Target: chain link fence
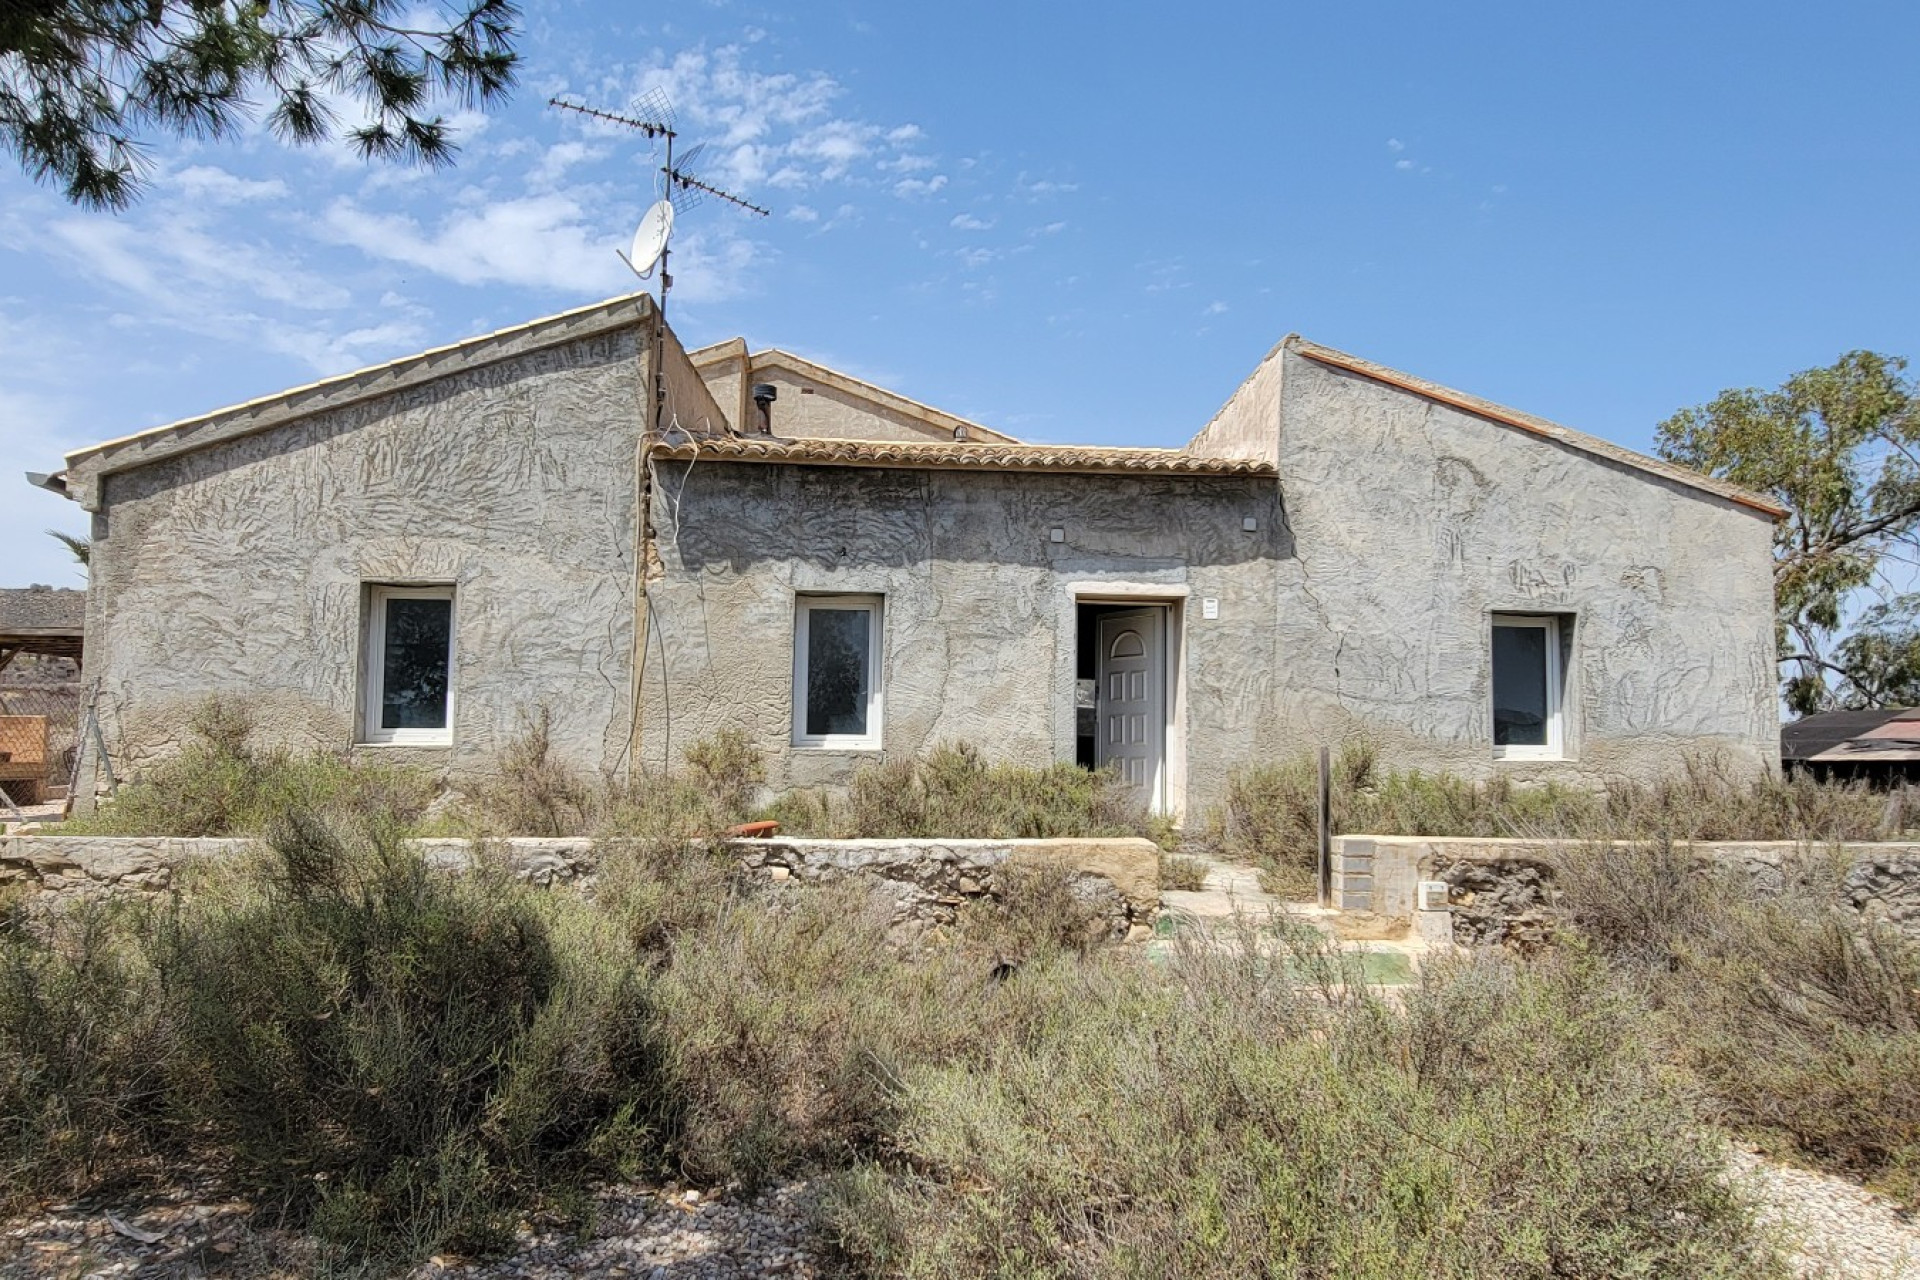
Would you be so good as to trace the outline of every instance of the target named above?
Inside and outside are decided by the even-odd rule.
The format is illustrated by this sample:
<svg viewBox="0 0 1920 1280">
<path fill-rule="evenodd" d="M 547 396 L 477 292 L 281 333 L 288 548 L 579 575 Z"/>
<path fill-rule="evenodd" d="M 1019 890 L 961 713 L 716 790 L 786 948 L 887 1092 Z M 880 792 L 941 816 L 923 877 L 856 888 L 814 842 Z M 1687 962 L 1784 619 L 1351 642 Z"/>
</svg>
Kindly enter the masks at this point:
<svg viewBox="0 0 1920 1280">
<path fill-rule="evenodd" d="M 0 788 L 13 805 L 29 805 L 65 799 L 78 743 L 84 687 L 77 667 L 71 660 L 21 654 L 0 673 Z"/>
</svg>

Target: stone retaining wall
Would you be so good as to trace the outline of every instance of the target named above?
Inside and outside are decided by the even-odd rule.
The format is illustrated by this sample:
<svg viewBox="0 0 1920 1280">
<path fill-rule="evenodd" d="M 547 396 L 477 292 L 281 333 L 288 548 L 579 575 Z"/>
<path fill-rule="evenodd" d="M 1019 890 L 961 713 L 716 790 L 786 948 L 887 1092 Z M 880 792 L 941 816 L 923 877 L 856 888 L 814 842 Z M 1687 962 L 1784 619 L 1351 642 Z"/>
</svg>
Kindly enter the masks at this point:
<svg viewBox="0 0 1920 1280">
<path fill-rule="evenodd" d="M 1603 849 L 1587 841 L 1377 836 L 1337 836 L 1334 841 L 1334 904 L 1344 910 L 1370 910 L 1383 915 L 1421 917 L 1417 909 L 1417 885 L 1424 880 L 1446 883 L 1452 938 L 1463 944 L 1500 943 L 1526 946 L 1544 941 L 1550 927 L 1553 902 L 1551 862 L 1556 854 L 1591 851 L 1591 856 L 1605 856 Z M 1786 862 L 1798 856 L 1829 849 L 1848 863 L 1842 878 L 1841 894 L 1851 908 L 1920 937 L 1920 842 L 1866 842 L 1814 847 L 1795 842 L 1697 842 L 1687 847 L 1700 859 L 1737 866 L 1764 884 L 1784 884 Z"/>
<path fill-rule="evenodd" d="M 1111 937 L 1142 936 L 1158 908 L 1158 848 L 1145 839 L 971 840 L 809 840 L 778 838 L 731 842 L 750 884 L 773 886 L 824 882 L 851 877 L 865 877 L 893 899 L 895 924 L 908 935 L 951 924 L 965 903 L 1000 892 L 1009 866 L 1054 863 L 1071 869 L 1075 894 L 1095 908 L 1100 928 Z M 188 860 L 232 856 L 254 845 L 243 839 L 27 835 L 0 838 L 0 889 L 24 887 L 47 909 L 103 893 L 161 893 L 172 887 L 176 870 Z M 542 885 L 592 879 L 604 846 L 594 840 L 514 838 L 488 842 L 520 877 Z M 474 843 L 466 840 L 440 839 L 414 842 L 432 862 L 455 870 L 472 864 Z"/>
</svg>

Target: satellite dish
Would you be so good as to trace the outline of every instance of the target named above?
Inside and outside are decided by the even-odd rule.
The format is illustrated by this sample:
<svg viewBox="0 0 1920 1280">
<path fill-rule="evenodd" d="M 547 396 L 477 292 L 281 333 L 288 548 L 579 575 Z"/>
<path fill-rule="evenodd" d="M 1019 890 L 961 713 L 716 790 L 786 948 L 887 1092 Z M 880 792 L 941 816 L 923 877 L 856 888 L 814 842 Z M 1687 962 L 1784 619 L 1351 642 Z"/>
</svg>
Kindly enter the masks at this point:
<svg viewBox="0 0 1920 1280">
<path fill-rule="evenodd" d="M 670 201 L 663 199 L 650 206 L 642 217 L 634 236 L 627 264 L 641 278 L 648 278 L 667 246 L 674 222 L 674 211 Z"/>
</svg>

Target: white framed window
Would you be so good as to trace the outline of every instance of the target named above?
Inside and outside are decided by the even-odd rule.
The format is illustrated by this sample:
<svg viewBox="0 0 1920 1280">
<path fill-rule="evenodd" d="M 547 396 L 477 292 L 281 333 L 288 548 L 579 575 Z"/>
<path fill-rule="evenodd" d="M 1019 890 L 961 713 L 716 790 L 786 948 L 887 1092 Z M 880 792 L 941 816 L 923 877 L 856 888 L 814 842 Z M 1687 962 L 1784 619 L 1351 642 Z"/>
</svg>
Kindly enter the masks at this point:
<svg viewBox="0 0 1920 1280">
<path fill-rule="evenodd" d="M 883 665 L 883 601 L 878 595 L 796 595 L 793 677 L 794 746 L 852 749 L 878 749 L 882 745 Z"/>
<path fill-rule="evenodd" d="M 1552 616 L 1494 614 L 1492 618 L 1492 685 L 1494 755 L 1503 759 L 1559 759 L 1564 757 L 1564 682 L 1561 645 L 1562 619 Z"/>
<path fill-rule="evenodd" d="M 373 586 L 368 587 L 360 741 L 371 745 L 451 745 L 453 705 L 454 588 L 450 586 Z"/>
</svg>

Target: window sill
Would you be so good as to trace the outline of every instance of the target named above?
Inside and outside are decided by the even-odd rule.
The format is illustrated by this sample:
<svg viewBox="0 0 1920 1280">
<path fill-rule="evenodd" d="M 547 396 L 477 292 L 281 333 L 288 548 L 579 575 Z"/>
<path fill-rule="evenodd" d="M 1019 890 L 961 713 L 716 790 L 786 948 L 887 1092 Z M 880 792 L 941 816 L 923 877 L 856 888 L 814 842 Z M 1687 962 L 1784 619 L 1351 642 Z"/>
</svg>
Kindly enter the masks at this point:
<svg viewBox="0 0 1920 1280">
<path fill-rule="evenodd" d="M 1563 753 L 1521 754 L 1509 754 L 1496 752 L 1493 758 L 1496 764 L 1507 765 L 1549 764 L 1573 762 L 1574 757 Z"/>
<path fill-rule="evenodd" d="M 448 736 L 430 738 L 362 740 L 353 744 L 354 749 L 379 749 L 400 748 L 451 749 L 454 745 L 453 740 Z"/>
<path fill-rule="evenodd" d="M 878 754 L 884 750 L 882 743 L 877 740 L 863 739 L 856 740 L 811 739 L 807 740 L 795 740 L 790 744 L 795 751 L 819 752 L 826 753 L 832 752 Z"/>
</svg>

